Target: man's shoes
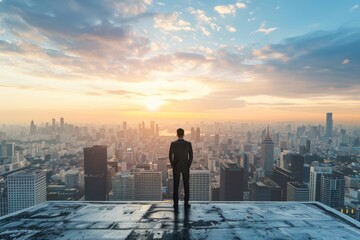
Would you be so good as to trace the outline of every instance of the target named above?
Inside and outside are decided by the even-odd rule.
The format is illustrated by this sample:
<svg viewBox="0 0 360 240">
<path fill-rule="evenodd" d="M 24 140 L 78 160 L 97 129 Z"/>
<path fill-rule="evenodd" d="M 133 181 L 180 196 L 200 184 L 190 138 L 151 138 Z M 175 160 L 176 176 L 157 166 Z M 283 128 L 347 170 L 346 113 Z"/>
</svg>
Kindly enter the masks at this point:
<svg viewBox="0 0 360 240">
<path fill-rule="evenodd" d="M 184 207 L 186 208 L 190 208 L 191 206 L 192 205 L 188 203 L 184 203 Z"/>
</svg>

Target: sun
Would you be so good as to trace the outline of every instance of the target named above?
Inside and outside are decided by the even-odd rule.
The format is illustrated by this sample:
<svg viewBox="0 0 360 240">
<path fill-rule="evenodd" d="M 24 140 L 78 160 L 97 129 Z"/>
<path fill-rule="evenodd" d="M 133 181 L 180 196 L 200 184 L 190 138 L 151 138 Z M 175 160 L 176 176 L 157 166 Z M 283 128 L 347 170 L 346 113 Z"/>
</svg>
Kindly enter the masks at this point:
<svg viewBox="0 0 360 240">
<path fill-rule="evenodd" d="M 159 110 L 159 109 L 163 103 L 163 101 L 159 99 L 148 99 L 146 103 L 146 107 L 148 111 L 155 111 Z"/>
</svg>

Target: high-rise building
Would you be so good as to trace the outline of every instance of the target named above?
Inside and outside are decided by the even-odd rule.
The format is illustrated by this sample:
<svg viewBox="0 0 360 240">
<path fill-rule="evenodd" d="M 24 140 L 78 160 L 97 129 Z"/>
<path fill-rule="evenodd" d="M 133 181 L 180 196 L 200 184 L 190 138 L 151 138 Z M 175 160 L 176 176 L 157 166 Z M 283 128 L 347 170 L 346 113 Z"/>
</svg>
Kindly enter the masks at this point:
<svg viewBox="0 0 360 240">
<path fill-rule="evenodd" d="M 60 131 L 63 132 L 65 128 L 65 124 L 64 119 L 62 116 L 60 119 Z"/>
<path fill-rule="evenodd" d="M 30 126 L 30 135 L 32 135 L 36 134 L 36 125 L 35 125 L 33 120 L 32 119 Z"/>
<path fill-rule="evenodd" d="M 46 176 L 45 172 L 38 170 L 26 170 L 10 174 L 7 178 L 8 200 L 8 211 L 9 213 L 33 206 L 46 201 Z"/>
<path fill-rule="evenodd" d="M 194 141 L 195 139 L 195 131 L 194 127 L 191 127 L 191 140 Z"/>
<path fill-rule="evenodd" d="M 276 167 L 273 173 L 273 177 L 272 175 L 274 182 L 276 182 L 281 188 L 281 199 L 282 201 L 286 201 L 287 195 L 287 186 L 288 182 L 293 181 L 295 180 L 292 174 L 292 172 L 287 169 Z"/>
<path fill-rule="evenodd" d="M 65 188 L 75 188 L 79 187 L 79 171 L 76 169 L 71 169 L 65 172 Z"/>
<path fill-rule="evenodd" d="M 150 123 L 150 136 L 155 136 L 155 123 L 156 122 L 152 121 Z"/>
<path fill-rule="evenodd" d="M 219 141 L 220 143 L 219 139 L 220 141 L 219 136 L 219 134 L 215 134 L 214 138 L 214 142 L 215 146 L 219 146 Z"/>
<path fill-rule="evenodd" d="M 84 148 L 84 163 L 85 185 L 85 200 L 90 201 L 106 201 L 106 193 L 107 187 L 106 189 L 107 171 L 107 146 L 101 145 L 96 145 L 92 147 Z"/>
<path fill-rule="evenodd" d="M 313 164 L 314 165 L 310 167 L 310 173 L 309 192 L 309 201 L 321 201 L 321 176 L 324 174 L 331 174 L 332 172 L 332 168 L 328 166 L 320 166 L 318 162 L 314 162 Z"/>
<path fill-rule="evenodd" d="M 309 154 L 311 153 L 311 141 L 310 140 L 306 140 L 306 153 Z"/>
<path fill-rule="evenodd" d="M 344 207 L 345 185 L 344 175 L 340 173 L 336 172 L 331 173 L 333 174 L 323 174 L 321 177 L 321 202 L 333 208 L 338 209 L 342 208 Z"/>
<path fill-rule="evenodd" d="M 254 183 L 249 184 L 249 200 L 252 201 L 281 201 L 281 187 L 268 177 L 263 177 L 265 178 L 262 178 L 258 181 Z"/>
<path fill-rule="evenodd" d="M 247 180 L 244 176 L 244 169 L 239 166 L 239 164 L 229 161 L 223 161 L 220 165 L 220 201 L 242 201 L 243 199 L 244 186 L 248 185 L 247 184 Z"/>
<path fill-rule="evenodd" d="M 134 175 L 129 172 L 124 172 L 126 173 L 118 173 L 113 177 L 112 184 L 112 193 L 110 196 L 110 200 L 115 201 L 130 201 L 134 200 Z"/>
<path fill-rule="evenodd" d="M 200 135 L 201 137 L 200 132 L 200 128 L 198 127 L 196 128 L 195 137 L 195 142 L 200 142 L 200 138 L 201 140 Z"/>
<path fill-rule="evenodd" d="M 304 178 L 304 158 L 302 155 L 293 153 L 293 154 L 290 155 L 290 165 L 289 169 L 291 172 L 294 179 L 299 182 L 303 182 Z"/>
<path fill-rule="evenodd" d="M 138 170 L 134 172 L 134 200 L 139 201 L 162 201 L 162 173 L 159 171 L 153 171 L 141 169 L 136 169 Z"/>
<path fill-rule="evenodd" d="M 270 176 L 272 175 L 274 160 L 274 144 L 271 138 L 270 139 L 269 128 L 268 126 L 266 133 L 266 137 L 263 140 L 261 144 L 261 151 L 260 166 L 265 172 L 265 176 Z"/>
<path fill-rule="evenodd" d="M 9 163 L 13 162 L 15 155 L 15 144 L 13 143 L 9 143 L 5 140 L 4 139 L 1 143 L 0 148 L 0 165 L 5 163 Z"/>
<path fill-rule="evenodd" d="M 190 189 L 190 201 L 209 201 L 210 199 L 210 172 L 208 169 L 202 168 L 198 168 L 196 169 L 190 169 L 190 177 L 189 181 Z"/>
<path fill-rule="evenodd" d="M 309 189 L 307 185 L 299 182 L 288 182 L 287 185 L 287 201 L 305 201 L 303 202 L 309 201 Z"/>
<path fill-rule="evenodd" d="M 326 114 L 326 126 L 325 137 L 330 138 L 332 138 L 333 124 L 332 113 L 330 112 Z"/>
</svg>

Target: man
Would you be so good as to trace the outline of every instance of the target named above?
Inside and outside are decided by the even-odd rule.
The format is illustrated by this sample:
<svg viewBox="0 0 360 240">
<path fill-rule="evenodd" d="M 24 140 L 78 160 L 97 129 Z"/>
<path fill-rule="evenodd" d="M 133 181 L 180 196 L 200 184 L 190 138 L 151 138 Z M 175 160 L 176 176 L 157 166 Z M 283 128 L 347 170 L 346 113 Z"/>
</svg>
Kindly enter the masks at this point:
<svg viewBox="0 0 360 240">
<path fill-rule="evenodd" d="M 193 160 L 193 152 L 191 142 L 186 141 L 182 138 L 184 138 L 184 130 L 181 128 L 177 129 L 177 134 L 178 140 L 171 143 L 169 153 L 169 158 L 171 165 L 173 169 L 173 199 L 175 211 L 178 207 L 178 192 L 180 180 L 180 174 L 182 174 L 183 181 L 185 194 L 184 199 L 184 208 L 190 208 L 189 199 L 189 170 Z"/>
</svg>

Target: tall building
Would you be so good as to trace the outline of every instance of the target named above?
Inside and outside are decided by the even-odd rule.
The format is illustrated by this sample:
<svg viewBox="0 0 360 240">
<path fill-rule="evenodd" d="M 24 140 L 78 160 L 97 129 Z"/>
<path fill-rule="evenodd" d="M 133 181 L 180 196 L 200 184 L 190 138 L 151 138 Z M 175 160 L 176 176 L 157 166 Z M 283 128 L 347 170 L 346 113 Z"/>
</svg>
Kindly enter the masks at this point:
<svg viewBox="0 0 360 240">
<path fill-rule="evenodd" d="M 300 201 L 304 202 L 309 201 L 309 189 L 307 185 L 299 182 L 288 182 L 287 185 L 287 201 Z"/>
<path fill-rule="evenodd" d="M 310 173 L 309 192 L 309 201 L 321 201 L 321 176 L 324 174 L 331 174 L 332 172 L 332 168 L 328 166 L 319 166 L 317 162 L 313 162 L 314 165 L 310 167 Z"/>
<path fill-rule="evenodd" d="M 244 169 L 239 166 L 239 164 L 229 161 L 223 161 L 220 165 L 220 201 L 242 201 L 243 199 L 244 186 L 248 185 L 247 184 L 247 180 L 244 176 Z"/>
<path fill-rule="evenodd" d="M 106 201 L 106 193 L 107 187 L 106 189 L 107 171 L 107 146 L 101 145 L 96 145 L 92 147 L 84 148 L 84 163 L 85 185 L 85 201 Z"/>
<path fill-rule="evenodd" d="M 272 175 L 274 160 L 274 144 L 269 134 L 269 127 L 268 127 L 266 132 L 266 136 L 263 140 L 261 144 L 261 151 L 260 166 L 265 172 L 265 176 L 270 176 Z"/>
<path fill-rule="evenodd" d="M 65 188 L 75 188 L 79 187 L 79 171 L 76 169 L 71 169 L 65 172 Z"/>
<path fill-rule="evenodd" d="M 64 119 L 62 116 L 60 119 L 60 131 L 63 132 L 65 128 L 65 124 Z"/>
<path fill-rule="evenodd" d="M 190 132 L 191 136 L 191 140 L 194 141 L 195 139 L 195 131 L 194 127 L 191 127 L 191 134 Z"/>
<path fill-rule="evenodd" d="M 0 165 L 5 163 L 9 163 L 13 162 L 13 160 L 15 156 L 15 144 L 13 143 L 9 143 L 5 140 L 4 139 L 1 143 L 0 148 Z"/>
<path fill-rule="evenodd" d="M 35 125 L 33 120 L 32 119 L 30 126 L 30 135 L 34 135 L 36 132 L 36 125 Z"/>
<path fill-rule="evenodd" d="M 200 128 L 198 127 L 196 128 L 195 137 L 195 142 L 200 142 L 200 136 L 201 136 L 200 132 Z"/>
<path fill-rule="evenodd" d="M 190 201 L 209 201 L 210 199 L 210 172 L 208 169 L 202 168 L 198 168 L 196 169 L 190 169 L 190 177 L 189 181 L 190 189 Z"/>
<path fill-rule="evenodd" d="M 115 201 L 130 201 L 134 200 L 134 175 L 129 172 L 124 172 L 126 173 L 118 173 L 113 177 L 112 184 L 112 195 L 110 195 L 110 200 Z"/>
<path fill-rule="evenodd" d="M 249 184 L 249 200 L 252 201 L 281 201 L 281 187 L 268 177 L 263 177 L 265 178 L 262 178 L 258 181 L 254 183 Z"/>
<path fill-rule="evenodd" d="M 331 173 L 333 174 L 323 174 L 321 177 L 321 202 L 333 208 L 338 209 L 343 208 L 344 206 L 345 188 L 345 184 L 344 175 L 340 173 L 336 172 Z"/>
<path fill-rule="evenodd" d="M 134 200 L 139 201 L 162 201 L 162 173 L 159 171 L 153 171 L 141 169 L 136 169 L 138 170 L 134 172 Z"/>
<path fill-rule="evenodd" d="M 214 138 L 214 142 L 215 146 L 219 146 L 220 140 L 219 142 L 220 138 L 219 140 L 219 134 L 215 134 Z"/>
<path fill-rule="evenodd" d="M 276 167 L 273 173 L 273 177 L 272 175 L 274 182 L 276 182 L 281 188 L 281 199 L 282 201 L 286 201 L 287 197 L 287 186 L 288 182 L 293 181 L 295 181 L 294 176 L 293 178 L 292 172 L 287 169 Z"/>
<path fill-rule="evenodd" d="M 332 138 L 333 126 L 333 124 L 332 113 L 330 112 L 326 114 L 326 124 L 325 137 L 330 138 Z"/>
<path fill-rule="evenodd" d="M 27 170 L 14 173 L 7 176 L 8 202 L 8 211 L 9 213 L 33 206 L 46 201 L 46 176 L 45 172 L 37 170 Z"/>
<path fill-rule="evenodd" d="M 304 158 L 302 155 L 298 154 L 291 154 L 290 157 L 290 165 L 289 169 L 291 172 L 294 179 L 299 182 L 303 182 L 304 178 Z"/>
</svg>

